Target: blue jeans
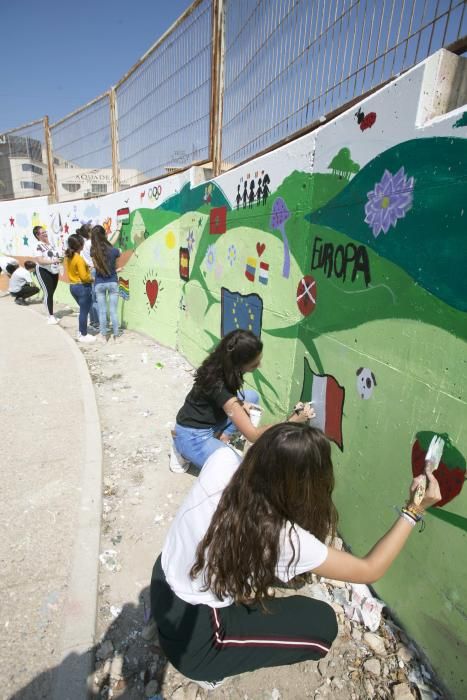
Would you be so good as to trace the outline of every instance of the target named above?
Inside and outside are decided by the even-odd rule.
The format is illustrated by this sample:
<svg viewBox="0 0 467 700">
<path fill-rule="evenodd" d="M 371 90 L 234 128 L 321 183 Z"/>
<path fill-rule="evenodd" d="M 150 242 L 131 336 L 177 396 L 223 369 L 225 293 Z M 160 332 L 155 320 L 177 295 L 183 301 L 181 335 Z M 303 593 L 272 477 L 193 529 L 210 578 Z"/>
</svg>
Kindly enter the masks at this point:
<svg viewBox="0 0 467 700">
<path fill-rule="evenodd" d="M 226 445 L 215 436 L 224 433 L 230 435 L 236 430 L 235 426 L 226 416 L 225 420 L 214 426 L 207 428 L 198 428 L 183 426 L 176 423 L 174 443 L 178 452 L 200 470 L 210 455 L 220 448 Z M 252 403 L 258 404 L 259 396 L 256 391 L 246 388 L 243 392 L 245 401 Z"/>
<path fill-rule="evenodd" d="M 118 336 L 119 327 L 117 314 L 118 302 L 118 282 L 104 282 L 95 284 L 95 291 L 96 295 L 99 317 L 100 334 L 107 335 L 107 303 L 106 296 L 108 291 L 109 299 L 109 307 L 112 329 L 114 337 Z"/>
<path fill-rule="evenodd" d="M 91 275 L 93 279 L 92 290 L 92 303 L 89 316 L 89 320 L 91 324 L 95 326 L 99 325 L 99 318 L 97 302 L 95 291 L 95 286 L 94 282 L 95 278 L 95 270 L 91 268 Z"/>
<path fill-rule="evenodd" d="M 87 335 L 87 319 L 92 303 L 92 297 L 91 284 L 83 284 L 79 283 L 70 285 L 70 292 L 73 297 L 79 306 L 79 331 L 83 336 Z"/>
</svg>

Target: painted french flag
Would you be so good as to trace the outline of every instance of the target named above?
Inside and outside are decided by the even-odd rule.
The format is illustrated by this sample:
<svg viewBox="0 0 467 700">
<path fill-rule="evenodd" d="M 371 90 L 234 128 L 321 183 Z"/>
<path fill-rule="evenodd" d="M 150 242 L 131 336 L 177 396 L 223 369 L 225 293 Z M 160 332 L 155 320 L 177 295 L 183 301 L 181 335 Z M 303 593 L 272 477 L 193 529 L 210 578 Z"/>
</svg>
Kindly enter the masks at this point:
<svg viewBox="0 0 467 700">
<path fill-rule="evenodd" d="M 345 390 L 332 375 L 319 375 L 314 373 L 311 369 L 305 357 L 304 380 L 301 399 L 303 402 L 312 400 L 316 416 L 310 423 L 312 426 L 320 428 L 329 439 L 336 443 L 341 450 L 343 450 L 342 421 Z"/>
</svg>

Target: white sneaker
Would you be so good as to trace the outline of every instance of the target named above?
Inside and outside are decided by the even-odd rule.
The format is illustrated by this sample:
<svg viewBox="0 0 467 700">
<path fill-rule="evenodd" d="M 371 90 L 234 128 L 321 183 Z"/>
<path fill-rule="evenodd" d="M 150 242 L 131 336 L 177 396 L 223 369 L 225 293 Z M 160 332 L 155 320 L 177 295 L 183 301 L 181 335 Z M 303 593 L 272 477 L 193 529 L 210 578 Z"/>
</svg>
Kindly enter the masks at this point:
<svg viewBox="0 0 467 700">
<path fill-rule="evenodd" d="M 169 468 L 171 472 L 176 473 L 185 473 L 189 470 L 190 462 L 183 457 L 176 449 L 173 443 L 170 450 L 170 455 Z"/>
<path fill-rule="evenodd" d="M 83 343 L 91 343 L 95 342 L 95 337 L 88 334 L 89 335 L 80 335 L 78 338 L 78 342 Z"/>
<path fill-rule="evenodd" d="M 48 325 L 54 325 L 59 324 L 59 320 L 54 317 L 53 315 L 48 317 L 47 322 Z"/>
</svg>

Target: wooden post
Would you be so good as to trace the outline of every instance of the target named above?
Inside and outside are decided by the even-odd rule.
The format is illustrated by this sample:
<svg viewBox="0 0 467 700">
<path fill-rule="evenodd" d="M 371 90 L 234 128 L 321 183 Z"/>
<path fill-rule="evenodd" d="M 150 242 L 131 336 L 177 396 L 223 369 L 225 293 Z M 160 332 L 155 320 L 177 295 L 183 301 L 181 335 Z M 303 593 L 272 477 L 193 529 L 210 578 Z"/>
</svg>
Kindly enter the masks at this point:
<svg viewBox="0 0 467 700">
<path fill-rule="evenodd" d="M 57 196 L 55 172 L 53 158 L 51 135 L 48 115 L 44 119 L 44 129 L 46 149 L 48 170 L 49 188 L 49 202 L 54 204 L 57 200 Z"/>
<path fill-rule="evenodd" d="M 215 177 L 221 173 L 222 158 L 222 128 L 224 85 L 225 51 L 225 25 L 224 0 L 212 0 L 213 4 L 212 62 L 211 75 L 211 112 L 210 135 L 210 154 L 213 165 L 213 173 Z"/>
<path fill-rule="evenodd" d="M 120 188 L 120 177 L 119 156 L 118 133 L 118 124 L 116 94 L 115 87 L 112 87 L 109 92 L 110 118 L 111 140 L 112 164 L 112 169 L 113 191 L 118 192 Z"/>
</svg>

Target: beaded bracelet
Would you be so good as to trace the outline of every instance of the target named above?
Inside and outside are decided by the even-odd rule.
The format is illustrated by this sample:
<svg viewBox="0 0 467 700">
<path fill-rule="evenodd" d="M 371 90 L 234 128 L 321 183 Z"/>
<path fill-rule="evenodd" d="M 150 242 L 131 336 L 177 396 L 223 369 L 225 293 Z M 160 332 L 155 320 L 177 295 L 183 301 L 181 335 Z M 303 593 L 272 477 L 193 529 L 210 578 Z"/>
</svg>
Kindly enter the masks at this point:
<svg viewBox="0 0 467 700">
<path fill-rule="evenodd" d="M 415 527 L 417 523 L 417 521 L 415 520 L 406 513 L 403 511 L 400 512 L 400 517 L 401 517 L 407 521 L 412 527 Z"/>
</svg>

